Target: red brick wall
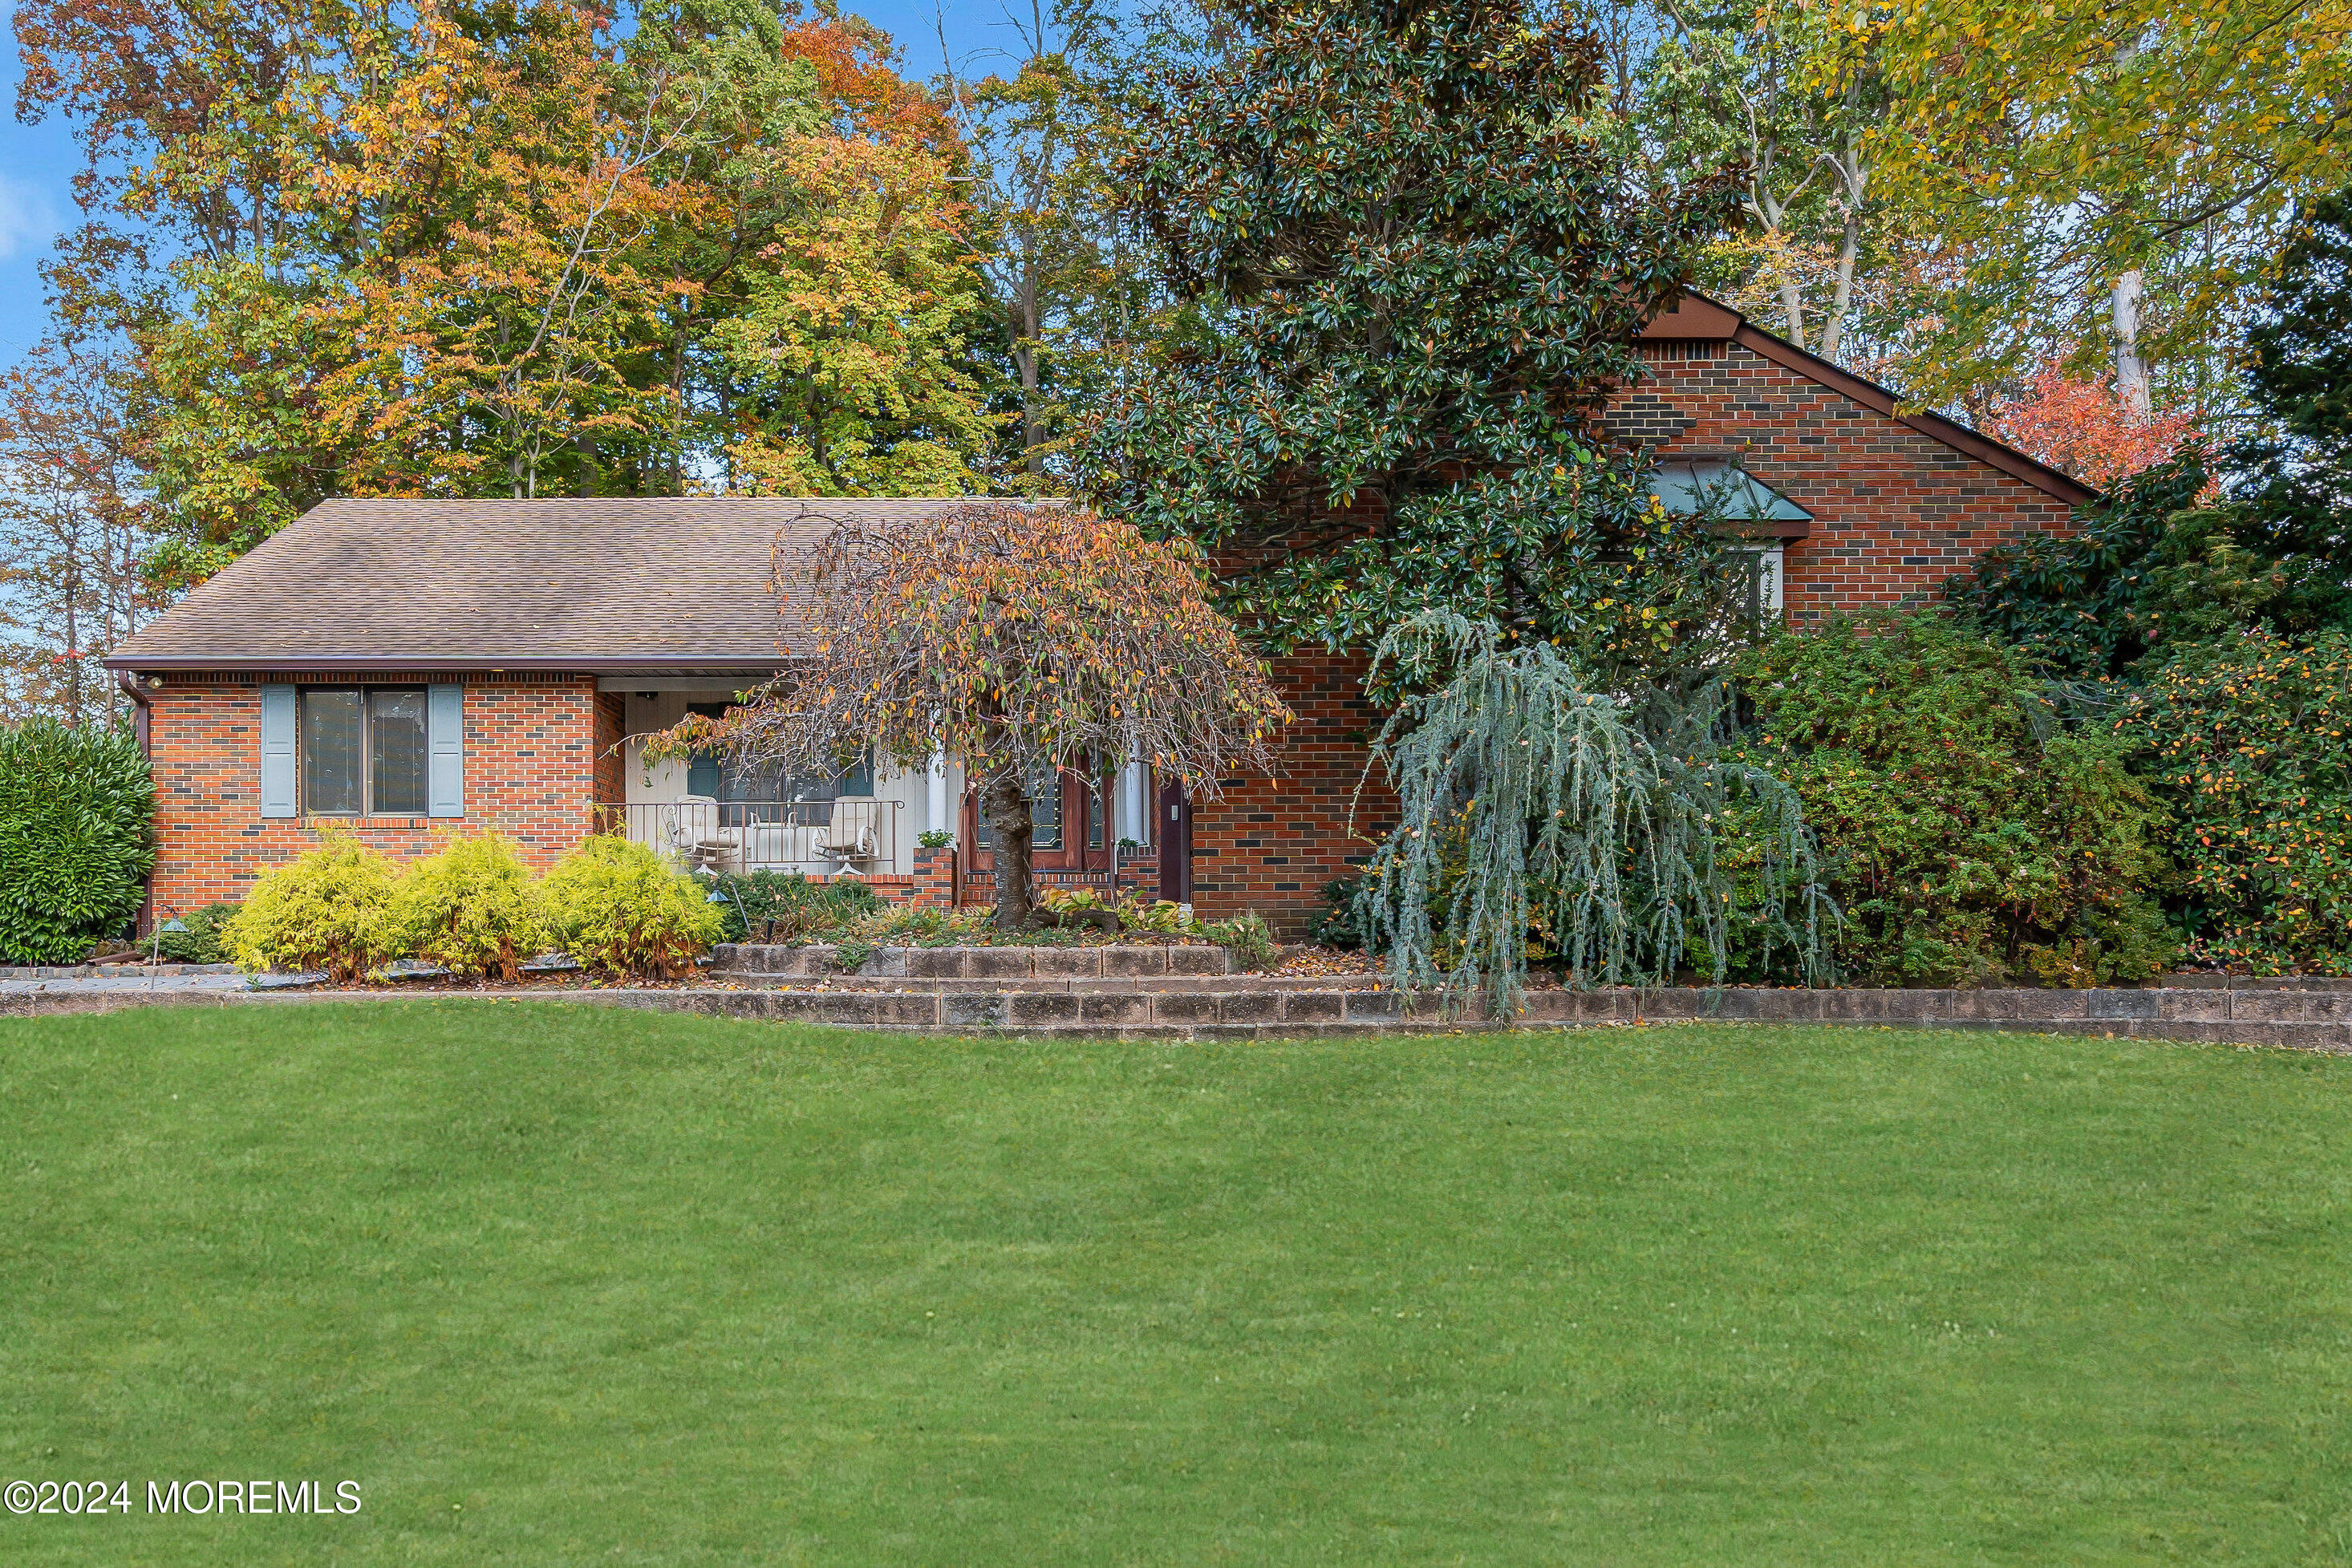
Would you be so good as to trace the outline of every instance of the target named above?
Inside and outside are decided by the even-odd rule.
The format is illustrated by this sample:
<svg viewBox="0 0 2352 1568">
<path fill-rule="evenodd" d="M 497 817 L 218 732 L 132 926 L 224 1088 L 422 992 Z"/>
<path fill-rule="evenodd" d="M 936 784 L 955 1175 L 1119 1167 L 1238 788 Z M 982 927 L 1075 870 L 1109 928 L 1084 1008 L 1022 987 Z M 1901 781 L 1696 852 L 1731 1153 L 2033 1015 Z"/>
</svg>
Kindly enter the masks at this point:
<svg viewBox="0 0 2352 1568">
<path fill-rule="evenodd" d="M 368 684 L 416 684 L 457 679 L 465 685 L 465 814 L 464 818 L 263 819 L 259 814 L 259 678 L 172 674 L 153 695 L 152 752 L 158 802 L 159 854 L 152 884 L 158 918 L 215 902 L 240 900 L 262 870 L 314 845 L 313 821 L 347 824 L 362 841 L 404 860 L 436 852 L 446 829 L 474 835 L 491 828 L 509 837 L 534 869 L 542 870 L 585 834 L 598 768 L 593 758 L 598 702 L 593 676 L 418 675 L 390 673 L 367 677 Z M 305 685 L 351 684 L 351 679 L 289 673 L 270 679 Z"/>
<path fill-rule="evenodd" d="M 1225 779 L 1221 798 L 1194 803 L 1192 835 L 1193 908 L 1198 918 L 1218 920 L 1251 909 L 1265 918 L 1280 936 L 1296 939 L 1319 917 L 1323 885 L 1354 872 L 1370 847 L 1361 840 L 1383 836 L 1393 822 L 1393 800 L 1380 779 L 1366 788 L 1350 835 L 1349 811 L 1369 755 L 1369 743 L 1383 719 L 1362 695 L 1363 657 L 1315 652 L 1273 660 L 1274 681 L 1298 717 L 1285 736 L 1277 777 Z"/>
<path fill-rule="evenodd" d="M 1709 358 L 1651 362 L 1646 381 L 1619 397 L 1607 416 L 1612 433 L 1654 445 L 1662 456 L 1693 453 L 1739 456 L 1751 473 L 1813 513 L 1811 536 L 1789 542 L 1784 576 L 1784 610 L 1797 622 L 1900 602 L 1910 595 L 1935 599 L 1948 578 L 1968 571 L 1981 551 L 2025 533 L 2071 531 L 2071 507 L 2053 497 L 1736 343 L 1717 343 Z"/>
<path fill-rule="evenodd" d="M 1650 363 L 1648 380 L 1618 398 L 1608 417 L 1614 434 L 1653 445 L 1662 454 L 1738 455 L 1752 473 L 1802 505 L 1815 517 L 1809 538 L 1787 542 L 1783 611 L 1797 622 L 1938 595 L 1946 579 L 1966 571 L 1982 550 L 2029 531 L 2069 531 L 2072 509 L 2059 499 L 1735 343 L 1717 343 L 1706 358 Z M 1286 739 L 1282 778 L 1229 781 L 1222 800 L 1195 803 L 1193 903 L 1201 918 L 1221 918 L 1253 908 L 1286 937 L 1299 937 L 1321 913 L 1320 887 L 1354 871 L 1370 848 L 1360 839 L 1386 833 L 1394 807 L 1385 789 L 1367 789 L 1353 840 L 1347 832 L 1348 803 L 1367 762 L 1367 743 L 1382 718 L 1362 699 L 1360 658 L 1310 656 L 1275 661 L 1276 681 L 1300 717 Z M 1221 562 L 1228 570 L 1248 562 L 1238 554 Z"/>
<path fill-rule="evenodd" d="M 595 720 L 593 736 L 593 779 L 595 800 L 601 803 L 619 803 L 627 799 L 624 752 L 621 748 L 625 734 L 625 699 L 618 693 L 602 693 L 595 697 Z"/>
</svg>

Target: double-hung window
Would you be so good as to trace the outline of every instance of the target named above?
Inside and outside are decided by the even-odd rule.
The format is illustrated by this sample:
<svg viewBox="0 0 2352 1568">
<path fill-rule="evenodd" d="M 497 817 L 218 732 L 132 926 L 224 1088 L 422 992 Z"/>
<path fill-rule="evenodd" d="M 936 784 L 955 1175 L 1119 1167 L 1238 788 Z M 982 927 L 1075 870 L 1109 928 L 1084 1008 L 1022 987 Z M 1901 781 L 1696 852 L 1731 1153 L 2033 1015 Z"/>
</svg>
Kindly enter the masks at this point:
<svg viewBox="0 0 2352 1568">
<path fill-rule="evenodd" d="M 422 816 L 427 812 L 428 738 L 425 689 L 420 688 L 304 688 L 300 694 L 300 723 L 302 813 L 306 815 Z"/>
<path fill-rule="evenodd" d="M 462 689 L 457 685 L 337 687 L 265 686 L 262 695 L 262 816 L 414 817 L 462 815 Z"/>
</svg>

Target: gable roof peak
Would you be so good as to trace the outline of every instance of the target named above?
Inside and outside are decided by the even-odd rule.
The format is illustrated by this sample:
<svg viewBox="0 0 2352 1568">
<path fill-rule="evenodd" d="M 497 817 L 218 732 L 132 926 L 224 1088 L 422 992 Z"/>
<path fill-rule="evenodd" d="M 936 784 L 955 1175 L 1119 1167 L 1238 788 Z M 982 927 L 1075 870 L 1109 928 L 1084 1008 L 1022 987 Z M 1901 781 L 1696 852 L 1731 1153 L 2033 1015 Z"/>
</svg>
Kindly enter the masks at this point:
<svg viewBox="0 0 2352 1568">
<path fill-rule="evenodd" d="M 1956 452 L 2007 474 L 2073 507 L 2099 501 L 2101 493 L 2021 451 L 1946 416 L 1930 412 L 1904 413 L 1895 392 L 1755 325 L 1737 309 L 1687 287 L 1675 306 L 1653 317 L 1637 336 L 1643 340 L 1728 340 L 1786 370 L 1804 377 L 1906 425 Z"/>
</svg>

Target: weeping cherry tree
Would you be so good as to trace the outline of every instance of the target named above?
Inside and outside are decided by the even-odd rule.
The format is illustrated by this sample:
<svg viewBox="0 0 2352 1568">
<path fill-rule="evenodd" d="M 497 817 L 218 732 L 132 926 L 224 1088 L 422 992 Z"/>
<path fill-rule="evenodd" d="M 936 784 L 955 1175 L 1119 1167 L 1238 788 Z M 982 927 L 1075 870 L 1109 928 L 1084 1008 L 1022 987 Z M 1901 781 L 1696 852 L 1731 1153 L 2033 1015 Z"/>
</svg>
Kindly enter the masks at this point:
<svg viewBox="0 0 2352 1568">
<path fill-rule="evenodd" d="M 721 718 L 694 717 L 655 739 L 649 755 L 724 752 L 749 768 L 805 773 L 837 768 L 866 749 L 902 759 L 955 756 L 976 784 L 995 860 L 995 923 L 1010 930 L 1031 922 L 1032 788 L 1061 768 L 1105 766 L 1138 756 L 1161 776 L 1213 799 L 1221 774 L 1273 769 L 1275 737 L 1293 718 L 1258 660 L 1209 601 L 1191 547 L 1147 540 L 1129 525 L 1066 504 L 973 503 L 879 523 L 845 518 L 801 559 L 779 559 L 778 581 L 814 585 L 788 670 Z"/>
<path fill-rule="evenodd" d="M 1376 651 L 1372 673 L 1412 688 L 1373 744 L 1402 800 L 1400 821 L 1373 858 L 1356 912 L 1400 988 L 1443 987 L 1449 1006 L 1463 1006 L 1483 991 L 1499 1018 L 1520 1007 L 1531 935 L 1558 953 L 1571 986 L 1663 981 L 1700 953 L 1718 983 L 1727 974 L 1734 921 L 1754 921 L 1766 955 L 1786 948 L 1809 983 L 1827 977 L 1822 925 L 1837 917 L 1820 884 L 1814 843 L 1793 789 L 1765 772 L 1717 757 L 1712 741 L 1719 699 L 1649 703 L 1641 720 L 1624 700 L 1595 691 L 1556 646 L 1536 640 L 1505 648 L 1496 626 L 1441 610 L 1418 615 L 1386 632 Z M 1735 868 L 1727 852 L 1735 834 L 1752 864 Z"/>
</svg>

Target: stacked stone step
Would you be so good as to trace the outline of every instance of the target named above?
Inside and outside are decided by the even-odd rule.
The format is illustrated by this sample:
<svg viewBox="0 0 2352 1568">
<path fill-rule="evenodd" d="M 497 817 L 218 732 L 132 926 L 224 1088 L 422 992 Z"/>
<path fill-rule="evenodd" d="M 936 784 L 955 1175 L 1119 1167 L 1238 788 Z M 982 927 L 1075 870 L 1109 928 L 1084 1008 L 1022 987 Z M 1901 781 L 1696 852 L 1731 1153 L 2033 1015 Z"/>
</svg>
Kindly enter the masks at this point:
<svg viewBox="0 0 2352 1568">
<path fill-rule="evenodd" d="M 1391 1030 L 1435 1031 L 1492 1027 L 1549 1028 L 1682 1022 L 1837 1023 L 2105 1035 L 2352 1052 L 2352 980 L 2318 978 L 2258 981 L 2179 976 L 2138 989 L 2018 990 L 1690 988 L 1529 991 L 1517 1015 L 1496 1021 L 1483 1006 L 1450 1008 L 1434 994 L 1399 994 L 1367 976 L 1292 977 L 1235 973 L 1221 947 L 1126 945 L 1097 947 L 885 947 L 869 952 L 855 976 L 841 973 L 835 947 L 721 947 L 709 985 L 681 988 L 533 988 L 530 998 L 753 1019 L 946 1032 L 1000 1030 L 1072 1036 L 1191 1040 L 1312 1037 Z M 0 1014 L 96 1010 L 157 1002 L 199 1005 L 294 1005 L 309 1000 L 414 993 L 362 991 L 0 995 Z"/>
</svg>

